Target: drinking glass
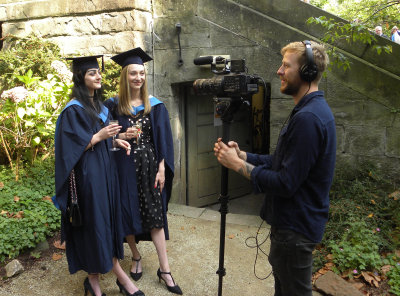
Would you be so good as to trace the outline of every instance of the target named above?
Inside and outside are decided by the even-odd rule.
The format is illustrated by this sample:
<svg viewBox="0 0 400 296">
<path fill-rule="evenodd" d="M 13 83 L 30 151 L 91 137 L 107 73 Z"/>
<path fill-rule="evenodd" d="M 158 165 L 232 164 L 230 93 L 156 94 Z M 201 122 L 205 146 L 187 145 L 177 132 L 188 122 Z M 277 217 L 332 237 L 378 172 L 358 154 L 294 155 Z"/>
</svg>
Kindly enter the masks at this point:
<svg viewBox="0 0 400 296">
<path fill-rule="evenodd" d="M 138 121 L 134 122 L 133 120 L 129 119 L 129 121 L 132 129 L 133 128 L 136 132 L 136 141 L 135 139 L 136 146 L 135 150 L 143 150 L 140 147 L 140 141 L 142 130 L 142 123 Z"/>
<path fill-rule="evenodd" d="M 133 127 L 134 128 L 136 129 L 137 133 L 136 142 L 137 146 L 136 150 L 142 150 L 142 148 L 140 146 L 142 130 L 142 123 L 138 121 L 137 121 Z"/>
<path fill-rule="evenodd" d="M 115 142 L 116 136 L 115 134 L 112 139 L 112 148 L 110 148 L 110 151 L 117 151 L 121 149 L 116 146 L 116 140 Z M 119 120 L 110 120 L 109 122 L 110 126 L 112 124 L 119 124 L 118 121 Z"/>
</svg>

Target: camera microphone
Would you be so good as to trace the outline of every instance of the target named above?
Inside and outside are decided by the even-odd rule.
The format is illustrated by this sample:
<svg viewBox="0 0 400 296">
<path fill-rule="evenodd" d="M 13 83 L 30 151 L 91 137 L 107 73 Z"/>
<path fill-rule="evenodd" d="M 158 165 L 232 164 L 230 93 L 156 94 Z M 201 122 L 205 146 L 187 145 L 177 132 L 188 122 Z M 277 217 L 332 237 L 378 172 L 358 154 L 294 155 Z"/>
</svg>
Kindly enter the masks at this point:
<svg viewBox="0 0 400 296">
<path fill-rule="evenodd" d="M 210 56 L 205 56 L 203 57 L 199 57 L 194 59 L 193 61 L 195 65 L 206 65 L 216 63 L 223 63 L 224 59 L 224 58 L 220 56 L 216 57 Z M 214 60 L 215 58 L 215 62 Z"/>
</svg>

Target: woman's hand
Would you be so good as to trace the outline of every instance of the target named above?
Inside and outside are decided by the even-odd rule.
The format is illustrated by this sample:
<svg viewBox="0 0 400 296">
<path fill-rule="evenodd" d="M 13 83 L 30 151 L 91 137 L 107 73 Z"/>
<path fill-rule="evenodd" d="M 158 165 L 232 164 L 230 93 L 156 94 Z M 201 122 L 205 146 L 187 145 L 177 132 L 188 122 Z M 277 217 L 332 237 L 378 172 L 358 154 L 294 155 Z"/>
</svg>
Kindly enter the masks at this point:
<svg viewBox="0 0 400 296">
<path fill-rule="evenodd" d="M 121 139 L 128 140 L 133 138 L 137 138 L 138 134 L 138 132 L 136 128 L 134 127 L 131 127 L 127 128 L 127 129 L 125 133 L 121 133 L 120 136 Z"/>
<path fill-rule="evenodd" d="M 118 133 L 122 127 L 123 126 L 121 126 L 117 124 L 111 124 L 107 126 L 106 126 L 94 135 L 94 137 L 96 137 L 98 141 L 96 143 L 106 139 L 110 137 L 112 137 L 118 134 Z"/>
<path fill-rule="evenodd" d="M 160 162 L 159 166 L 158 171 L 156 175 L 154 187 L 155 189 L 157 186 L 158 183 L 160 187 L 160 191 L 161 193 L 163 189 L 165 184 L 165 170 L 164 159 Z"/>
<path fill-rule="evenodd" d="M 124 140 L 120 139 L 115 139 L 116 142 L 118 146 L 126 150 L 126 154 L 129 155 L 130 155 L 131 150 L 131 146 L 130 143 Z"/>
</svg>

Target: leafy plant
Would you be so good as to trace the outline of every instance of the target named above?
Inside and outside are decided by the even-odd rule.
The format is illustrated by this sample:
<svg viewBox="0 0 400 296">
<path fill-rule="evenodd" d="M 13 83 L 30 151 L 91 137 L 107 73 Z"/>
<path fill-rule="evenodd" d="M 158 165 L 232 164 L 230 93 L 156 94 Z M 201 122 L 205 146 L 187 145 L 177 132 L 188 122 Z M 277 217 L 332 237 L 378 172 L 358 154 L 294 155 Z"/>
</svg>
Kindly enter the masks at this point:
<svg viewBox="0 0 400 296">
<path fill-rule="evenodd" d="M 348 228 L 339 242 L 333 241 L 330 242 L 329 246 L 332 252 L 333 258 L 333 262 L 336 264 L 334 270 L 341 273 L 351 271 L 353 271 L 348 274 L 351 278 L 353 274 L 357 274 L 362 271 L 379 269 L 383 263 L 379 252 L 379 248 L 376 242 L 376 238 L 379 234 L 379 232 L 368 229 L 366 223 L 363 221 L 352 221 L 348 223 Z"/>
<path fill-rule="evenodd" d="M 11 170 L 3 166 L 0 169 L 0 210 L 0 263 L 9 258 L 13 258 L 26 249 L 32 248 L 59 229 L 60 221 L 60 213 L 54 206 L 51 201 L 50 195 L 54 192 L 54 159 L 48 159 L 43 162 L 35 162 L 33 166 L 29 169 L 25 169 L 21 171 L 21 180 L 15 181 L 14 174 Z"/>
<path fill-rule="evenodd" d="M 391 287 L 390 292 L 394 294 L 399 296 L 400 294 L 400 264 L 398 261 L 391 269 L 387 274 L 388 279 L 388 283 Z"/>
<path fill-rule="evenodd" d="M 390 54 L 393 48 L 389 45 L 383 46 L 376 44 L 376 39 L 375 34 L 371 33 L 365 25 L 357 23 L 339 22 L 331 18 L 329 19 L 325 16 L 321 16 L 319 17 L 312 17 L 307 20 L 307 24 L 314 24 L 322 26 L 325 30 L 324 35 L 321 39 L 323 42 L 330 45 L 328 53 L 334 65 L 347 71 L 351 66 L 349 60 L 342 54 L 338 51 L 336 46 L 342 42 L 345 42 L 349 44 L 353 44 L 358 41 L 369 46 L 379 54 L 383 52 Z"/>
<path fill-rule="evenodd" d="M 21 161 L 25 161 L 31 163 L 36 159 L 38 152 L 45 154 L 52 151 L 54 138 L 55 124 L 62 107 L 68 98 L 71 85 L 62 81 L 60 77 L 56 75 L 49 74 L 45 80 L 41 80 L 37 77 L 32 77 L 32 72 L 30 69 L 26 75 L 19 76 L 20 80 L 26 83 L 25 88 L 21 87 L 12 89 L 2 94 L 2 112 L 0 115 L 0 133 L 2 145 L 9 161 L 11 168 L 13 168 L 13 162 L 15 159 L 15 171 L 16 179 L 18 180 Z M 27 90 L 34 85 L 33 89 Z"/>
<path fill-rule="evenodd" d="M 35 76 L 40 77 L 45 77 L 49 74 L 57 74 L 56 70 L 50 64 L 55 60 L 62 60 L 59 47 L 53 43 L 32 35 L 24 38 L 8 35 L 3 40 L 7 46 L 0 51 L 0 74 L 0 93 L 21 84 L 18 76 L 26 75 L 26 69 L 30 69 Z"/>
<path fill-rule="evenodd" d="M 121 70 L 121 66 L 120 66 L 111 60 L 107 60 L 109 61 L 105 61 L 105 70 L 103 74 L 103 78 L 102 83 L 104 94 L 105 100 L 109 98 L 114 97 L 118 94 L 119 88 L 119 81 Z"/>
</svg>

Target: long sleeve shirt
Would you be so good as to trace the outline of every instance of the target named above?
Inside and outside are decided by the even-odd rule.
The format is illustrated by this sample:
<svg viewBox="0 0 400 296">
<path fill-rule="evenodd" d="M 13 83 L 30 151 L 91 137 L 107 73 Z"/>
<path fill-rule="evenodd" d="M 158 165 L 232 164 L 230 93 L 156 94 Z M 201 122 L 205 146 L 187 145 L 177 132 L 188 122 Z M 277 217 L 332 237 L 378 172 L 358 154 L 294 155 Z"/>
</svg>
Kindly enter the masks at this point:
<svg viewBox="0 0 400 296">
<path fill-rule="evenodd" d="M 327 220 L 329 209 L 329 192 L 333 178 L 336 155 L 336 131 L 334 117 L 325 99 L 322 91 L 316 91 L 302 98 L 293 110 L 288 123 L 281 131 L 274 155 L 260 155 L 247 153 L 247 162 L 256 166 L 251 173 L 251 178 L 255 193 L 265 192 L 266 194 L 260 215 L 270 225 L 279 228 L 292 230 L 302 234 L 314 242 L 321 241 Z"/>
</svg>

